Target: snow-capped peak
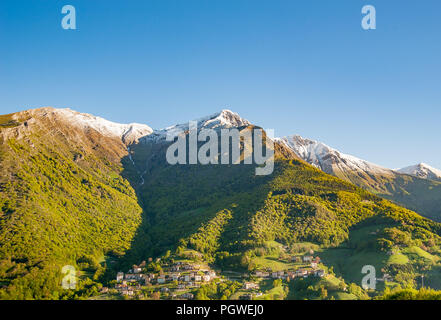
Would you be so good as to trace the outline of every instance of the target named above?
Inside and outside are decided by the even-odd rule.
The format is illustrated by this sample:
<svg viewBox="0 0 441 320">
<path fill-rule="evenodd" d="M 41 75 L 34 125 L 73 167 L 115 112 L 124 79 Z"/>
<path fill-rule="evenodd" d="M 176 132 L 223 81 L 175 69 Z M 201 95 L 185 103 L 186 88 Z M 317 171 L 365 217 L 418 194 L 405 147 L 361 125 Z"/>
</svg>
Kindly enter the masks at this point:
<svg viewBox="0 0 441 320">
<path fill-rule="evenodd" d="M 220 112 L 212 115 L 208 117 L 202 118 L 197 121 L 201 123 L 201 127 L 206 128 L 210 128 L 212 129 L 220 127 L 225 128 L 238 127 L 247 126 L 251 124 L 248 120 L 242 118 L 236 113 L 227 109 L 225 109 Z"/>
<path fill-rule="evenodd" d="M 396 170 L 397 171 L 401 173 L 412 175 L 420 178 L 436 180 L 441 180 L 441 170 L 434 168 L 429 165 L 424 163 L 420 163 L 420 164 L 415 165 Z"/>
<path fill-rule="evenodd" d="M 376 172 L 381 172 L 385 173 L 390 172 L 390 170 L 353 156 L 342 153 L 335 149 L 328 146 L 322 142 L 306 139 L 298 135 L 295 135 L 282 138 L 277 138 L 276 141 L 283 143 L 289 147 L 295 154 L 305 161 L 314 166 L 328 173 L 334 173 L 337 171 L 353 171 Z"/>
<path fill-rule="evenodd" d="M 224 129 L 247 126 L 252 124 L 247 120 L 242 118 L 236 113 L 227 109 L 223 109 L 223 110 L 217 113 L 208 116 L 193 120 L 193 122 L 196 122 L 198 130 L 201 129 Z M 180 131 L 185 132 L 189 130 L 189 122 L 175 125 L 160 130 L 156 130 L 150 135 L 145 139 L 149 140 L 153 140 L 157 141 L 161 140 L 165 140 L 167 133 L 176 131 Z"/>
<path fill-rule="evenodd" d="M 122 124 L 109 121 L 103 118 L 84 113 L 77 112 L 68 108 L 63 109 L 51 108 L 42 108 L 37 110 L 37 112 L 41 112 L 45 115 L 50 114 L 56 117 L 60 117 L 67 121 L 69 124 L 77 126 L 84 129 L 93 129 L 104 135 L 118 137 L 125 143 L 130 143 L 135 142 L 140 138 L 149 135 L 154 131 L 149 126 L 142 124 L 135 123 L 127 124 Z"/>
</svg>

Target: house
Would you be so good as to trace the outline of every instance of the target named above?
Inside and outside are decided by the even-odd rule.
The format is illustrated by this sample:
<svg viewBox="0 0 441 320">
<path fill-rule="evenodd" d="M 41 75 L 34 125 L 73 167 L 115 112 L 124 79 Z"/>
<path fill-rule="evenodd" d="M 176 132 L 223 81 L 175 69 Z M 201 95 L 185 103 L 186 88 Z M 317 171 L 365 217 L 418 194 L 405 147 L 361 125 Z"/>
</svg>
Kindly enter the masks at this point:
<svg viewBox="0 0 441 320">
<path fill-rule="evenodd" d="M 313 259 L 313 257 L 309 255 L 305 255 L 304 257 L 303 255 L 303 262 L 311 262 Z"/>
<path fill-rule="evenodd" d="M 121 291 L 122 296 L 123 295 L 132 296 L 134 295 L 134 291 L 129 289 L 125 289 Z"/>
<path fill-rule="evenodd" d="M 257 271 L 256 270 L 255 276 L 258 277 L 266 278 L 270 277 L 270 273 L 269 272 Z"/>
<path fill-rule="evenodd" d="M 178 284 L 177 289 L 178 289 L 180 290 L 185 289 L 185 285 L 183 284 Z"/>
<path fill-rule="evenodd" d="M 317 263 L 315 262 L 311 262 L 311 266 L 313 269 L 317 268 Z"/>
<path fill-rule="evenodd" d="M 172 274 L 171 277 L 173 281 L 178 281 L 180 276 L 180 273 L 174 273 L 176 274 Z"/>
<path fill-rule="evenodd" d="M 122 272 L 118 272 L 116 277 L 116 281 L 119 282 L 121 282 L 124 278 L 124 273 Z"/>
<path fill-rule="evenodd" d="M 246 290 L 259 289 L 259 285 L 255 283 L 251 282 L 245 282 L 243 288 Z"/>
<path fill-rule="evenodd" d="M 159 278 L 158 276 L 157 283 L 160 284 L 164 284 L 165 282 L 165 277 L 164 276 L 160 276 Z"/>
<path fill-rule="evenodd" d="M 278 272 L 272 272 L 271 276 L 273 279 L 277 279 L 279 276 L 278 277 Z"/>
<path fill-rule="evenodd" d="M 202 281 L 202 277 L 199 275 L 195 275 L 194 280 L 198 282 Z"/>
<path fill-rule="evenodd" d="M 278 277 L 283 277 L 285 273 L 284 271 L 279 271 L 278 273 Z"/>
<path fill-rule="evenodd" d="M 211 270 L 211 271 L 208 272 L 208 274 L 211 278 L 215 278 L 216 276 L 216 272 Z"/>
<path fill-rule="evenodd" d="M 125 274 L 125 279 L 128 280 L 134 280 L 138 279 L 138 275 L 132 273 L 129 273 Z"/>
<path fill-rule="evenodd" d="M 297 263 L 297 262 L 301 262 L 301 258 L 298 256 L 293 256 L 291 259 L 291 261 Z"/>
<path fill-rule="evenodd" d="M 300 269 L 296 271 L 296 276 L 301 277 L 307 277 L 308 273 L 306 269 Z"/>
<path fill-rule="evenodd" d="M 193 299 L 194 299 L 194 295 L 191 293 L 183 293 L 185 294 L 181 295 L 181 298 L 190 300 Z"/>
<path fill-rule="evenodd" d="M 314 274 L 319 277 L 323 277 L 325 275 L 325 271 L 322 269 L 318 269 L 320 270 L 316 270 Z"/>
<path fill-rule="evenodd" d="M 263 277 L 263 272 L 261 271 L 256 271 L 255 274 L 256 277 Z"/>
<path fill-rule="evenodd" d="M 141 267 L 135 267 L 134 266 L 133 271 L 135 274 L 141 273 L 142 269 Z"/>
<path fill-rule="evenodd" d="M 159 290 L 162 292 L 169 292 L 170 290 L 168 289 L 170 288 L 164 287 Z"/>
<path fill-rule="evenodd" d="M 191 281 L 191 276 L 189 275 L 185 275 L 184 277 L 184 281 L 187 282 Z"/>
</svg>

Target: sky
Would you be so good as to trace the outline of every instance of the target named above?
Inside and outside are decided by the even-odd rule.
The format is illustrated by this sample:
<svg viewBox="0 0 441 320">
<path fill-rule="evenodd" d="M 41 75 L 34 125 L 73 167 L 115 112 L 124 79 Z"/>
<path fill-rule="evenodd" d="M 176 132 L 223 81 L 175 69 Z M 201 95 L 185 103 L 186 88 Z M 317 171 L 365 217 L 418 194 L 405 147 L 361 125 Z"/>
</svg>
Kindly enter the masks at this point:
<svg viewBox="0 0 441 320">
<path fill-rule="evenodd" d="M 0 0 L 0 114 L 45 106 L 68 108 L 100 116 L 112 121 L 124 123 L 136 122 L 159 128 L 212 114 L 223 109 L 231 109 L 252 122 L 265 128 L 274 129 L 278 137 L 294 134 L 321 141 L 341 151 L 390 168 L 398 168 L 422 162 L 441 168 L 441 0 L 335 0 L 129 0 L 125 1 L 95 0 Z M 377 25 L 375 30 L 364 30 L 361 26 L 363 5 L 375 5 Z M 72 4 L 76 10 L 76 30 L 63 30 L 61 7 Z"/>
</svg>

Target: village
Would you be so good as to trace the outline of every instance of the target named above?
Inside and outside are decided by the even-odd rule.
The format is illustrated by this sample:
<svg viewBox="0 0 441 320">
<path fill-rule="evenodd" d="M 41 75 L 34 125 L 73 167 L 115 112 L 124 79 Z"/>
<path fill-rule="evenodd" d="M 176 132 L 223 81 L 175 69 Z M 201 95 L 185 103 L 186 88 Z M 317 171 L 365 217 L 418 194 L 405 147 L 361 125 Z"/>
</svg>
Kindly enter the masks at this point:
<svg viewBox="0 0 441 320">
<path fill-rule="evenodd" d="M 170 264 L 163 263 L 161 272 L 145 272 L 146 263 L 144 260 L 141 264 L 133 266 L 127 273 L 121 272 L 117 272 L 115 288 L 123 296 L 133 296 L 139 293 L 143 286 L 150 287 L 172 299 L 185 299 L 189 300 L 194 298 L 194 294 L 188 291 L 201 287 L 201 284 L 208 283 L 218 278 L 217 273 L 206 266 L 200 264 L 180 261 Z M 160 257 L 155 261 L 160 264 Z"/>
<path fill-rule="evenodd" d="M 149 257 L 148 262 L 144 261 L 137 265 L 133 265 L 133 267 L 125 273 L 121 271 L 117 273 L 114 283 L 114 289 L 118 295 L 126 299 L 146 298 L 145 292 L 147 287 L 150 293 L 158 299 L 175 299 L 190 300 L 195 298 L 194 291 L 203 285 L 215 281 L 219 282 L 233 279 L 227 275 L 227 272 L 222 276 L 205 264 L 192 261 L 177 261 L 167 262 L 157 258 L 154 263 L 161 266 L 159 271 L 147 272 L 147 265 L 153 261 Z M 271 268 L 265 268 L 248 273 L 236 273 L 234 280 L 239 281 L 243 285 L 239 299 L 251 300 L 259 297 L 264 294 L 260 290 L 259 283 L 263 281 L 280 279 L 284 281 L 289 281 L 296 278 L 319 277 L 324 277 L 326 273 L 325 269 L 319 268 L 320 258 L 311 254 L 307 254 L 302 256 L 296 256 L 292 257 L 292 263 L 302 267 L 294 268 L 288 270 L 272 271 Z M 105 294 L 109 289 L 105 288 Z"/>
</svg>

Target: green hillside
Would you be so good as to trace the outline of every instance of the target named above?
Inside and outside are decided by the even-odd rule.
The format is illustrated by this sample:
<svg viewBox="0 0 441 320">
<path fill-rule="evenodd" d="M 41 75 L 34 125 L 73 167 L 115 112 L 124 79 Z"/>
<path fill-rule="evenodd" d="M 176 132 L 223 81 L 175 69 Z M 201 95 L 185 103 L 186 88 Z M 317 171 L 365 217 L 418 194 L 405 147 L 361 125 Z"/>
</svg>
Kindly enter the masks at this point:
<svg viewBox="0 0 441 320">
<path fill-rule="evenodd" d="M 53 128 L 43 123 L 41 127 L 30 134 L 25 134 L 25 126 L 21 126 L 20 139 L 9 138 L 0 142 L 0 299 L 56 299 L 73 294 L 60 288 L 62 276 L 61 269 L 64 265 L 74 265 L 78 271 L 83 270 L 96 280 L 104 271 L 104 265 L 99 263 L 104 255 L 120 256 L 127 250 L 141 220 L 141 210 L 135 193 L 128 182 L 121 177 L 122 166 L 117 162 L 111 162 L 115 156 L 109 150 L 92 148 L 99 141 L 73 131 L 68 127 Z M 86 278 L 79 286 L 86 291 L 95 285 Z M 100 140 L 108 149 L 116 143 L 108 140 Z"/>
<path fill-rule="evenodd" d="M 366 299 L 384 294 L 382 289 L 419 288 L 419 279 L 424 275 L 428 286 L 441 290 L 441 225 L 343 180 L 326 174 L 302 161 L 284 158 L 285 152 L 278 149 L 274 174 L 256 177 L 253 165 L 192 165 L 170 166 L 164 162 L 164 151 L 167 145 L 151 145 L 144 143 L 130 146 L 130 159 L 125 145 L 117 139 L 103 136 L 92 130 L 84 131 L 56 119 L 24 113 L 20 117 L 8 115 L 2 123 L 18 122 L 0 130 L 0 299 L 60 299 L 96 297 L 101 286 L 111 287 L 117 271 L 126 271 L 134 265 L 146 260 L 145 272 L 161 272 L 177 261 L 193 261 L 216 270 L 225 281 L 217 280 L 193 290 L 196 298 L 225 299 L 239 299 L 250 293 L 241 287 L 245 281 L 254 281 L 260 285 L 259 299 Z M 378 282 L 378 291 L 367 291 L 360 288 L 363 265 L 375 265 L 378 279 L 389 274 L 388 281 Z M 78 271 L 80 282 L 76 291 L 62 289 L 60 285 L 62 277 L 61 267 L 72 264 Z M 259 277 L 256 272 L 298 272 L 321 270 L 323 276 L 297 277 L 291 281 Z M 170 298 L 160 293 L 163 286 L 142 288 L 148 298 Z M 312 253 L 317 261 L 315 268 L 303 258 Z M 107 299 L 122 297 L 110 292 Z"/>
</svg>

